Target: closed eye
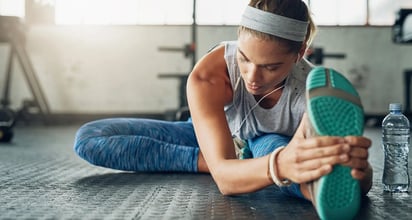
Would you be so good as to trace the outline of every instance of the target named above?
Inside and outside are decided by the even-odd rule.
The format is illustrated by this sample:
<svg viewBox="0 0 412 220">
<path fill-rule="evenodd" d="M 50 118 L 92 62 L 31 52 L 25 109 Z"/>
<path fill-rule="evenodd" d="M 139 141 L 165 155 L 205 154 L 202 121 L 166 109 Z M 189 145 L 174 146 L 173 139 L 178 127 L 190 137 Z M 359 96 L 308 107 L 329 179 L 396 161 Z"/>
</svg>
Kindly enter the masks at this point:
<svg viewBox="0 0 412 220">
<path fill-rule="evenodd" d="M 249 60 L 243 52 L 238 48 L 238 52 L 237 56 L 239 61 L 242 62 L 249 62 Z"/>
<path fill-rule="evenodd" d="M 273 64 L 275 65 L 264 65 L 260 66 L 270 71 L 275 71 L 280 68 L 281 65 L 277 64 Z"/>
<path fill-rule="evenodd" d="M 245 63 L 243 62 L 247 62 L 249 61 L 245 58 L 241 56 L 238 56 L 239 63 L 240 62 Z"/>
</svg>

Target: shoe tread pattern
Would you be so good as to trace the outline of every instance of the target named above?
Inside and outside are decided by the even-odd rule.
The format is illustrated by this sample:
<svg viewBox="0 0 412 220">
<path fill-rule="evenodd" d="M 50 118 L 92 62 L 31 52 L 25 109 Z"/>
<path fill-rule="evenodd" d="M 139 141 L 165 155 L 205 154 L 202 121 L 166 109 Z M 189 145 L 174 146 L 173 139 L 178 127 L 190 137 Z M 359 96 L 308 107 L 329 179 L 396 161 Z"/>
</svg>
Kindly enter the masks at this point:
<svg viewBox="0 0 412 220">
<path fill-rule="evenodd" d="M 360 205 L 360 187 L 358 181 L 352 178 L 350 168 L 342 165 L 336 165 L 331 173 L 321 178 L 318 191 L 318 195 L 316 195 L 316 205 L 319 216 L 323 219 L 352 219 L 358 212 Z M 348 101 L 334 96 L 319 96 L 308 100 L 308 114 L 312 124 L 317 134 L 323 136 L 332 136 L 363 135 L 363 108 Z M 351 84 L 345 77 L 333 70 L 329 70 L 329 77 L 324 68 L 315 68 L 308 77 L 307 86 L 307 90 L 330 86 L 334 89 L 339 89 L 357 97 L 360 97 Z"/>
</svg>

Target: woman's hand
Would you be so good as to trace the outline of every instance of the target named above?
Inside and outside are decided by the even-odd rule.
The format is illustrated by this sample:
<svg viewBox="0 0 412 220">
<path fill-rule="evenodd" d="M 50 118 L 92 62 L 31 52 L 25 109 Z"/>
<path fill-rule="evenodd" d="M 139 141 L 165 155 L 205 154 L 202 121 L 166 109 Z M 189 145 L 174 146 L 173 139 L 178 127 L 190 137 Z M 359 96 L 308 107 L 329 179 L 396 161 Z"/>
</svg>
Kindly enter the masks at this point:
<svg viewBox="0 0 412 220">
<path fill-rule="evenodd" d="M 307 138 L 297 137 L 295 136 L 285 149 L 280 152 L 276 162 L 278 173 L 280 179 L 288 179 L 296 183 L 303 183 L 317 179 L 331 172 L 333 167 L 333 165 L 340 164 L 348 166 L 352 168 L 352 176 L 356 179 L 362 179 L 367 176 L 367 172 L 370 167 L 368 161 L 368 149 L 371 145 L 371 141 L 364 137 L 357 137 L 353 136 L 343 137 L 334 137 L 326 136 Z"/>
<path fill-rule="evenodd" d="M 368 139 L 364 137 L 351 136 L 347 136 L 346 138 L 345 136 L 345 142 L 349 144 L 351 147 L 351 149 L 348 156 L 349 156 L 349 161 L 342 164 L 351 167 L 352 169 L 351 173 L 353 178 L 360 180 L 364 179 L 368 174 L 370 167 L 368 160 L 369 153 L 368 152 L 369 147 L 370 149 L 371 144 L 371 140 Z"/>
</svg>

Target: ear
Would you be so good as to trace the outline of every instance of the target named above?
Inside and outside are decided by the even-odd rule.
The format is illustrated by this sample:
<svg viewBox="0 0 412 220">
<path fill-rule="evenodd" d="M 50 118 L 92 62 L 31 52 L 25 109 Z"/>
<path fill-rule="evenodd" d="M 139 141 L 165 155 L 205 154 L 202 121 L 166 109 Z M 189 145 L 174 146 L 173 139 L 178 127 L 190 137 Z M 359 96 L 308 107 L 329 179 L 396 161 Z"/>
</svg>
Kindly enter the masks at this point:
<svg viewBox="0 0 412 220">
<path fill-rule="evenodd" d="M 298 53 L 296 62 L 299 62 L 301 58 L 305 55 L 307 47 L 306 43 L 305 41 L 302 45 L 302 46 Z"/>
</svg>

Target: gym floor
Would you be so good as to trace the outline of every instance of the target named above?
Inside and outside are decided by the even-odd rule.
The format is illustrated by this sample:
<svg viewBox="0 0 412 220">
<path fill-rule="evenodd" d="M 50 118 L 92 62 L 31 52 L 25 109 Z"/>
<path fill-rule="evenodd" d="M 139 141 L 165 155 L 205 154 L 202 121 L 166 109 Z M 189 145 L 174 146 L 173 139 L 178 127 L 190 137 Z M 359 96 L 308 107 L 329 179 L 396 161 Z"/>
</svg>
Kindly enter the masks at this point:
<svg viewBox="0 0 412 220">
<path fill-rule="evenodd" d="M 257 192 L 238 196 L 221 196 L 210 175 L 202 174 L 160 173 L 155 174 L 122 172 L 93 166 L 78 158 L 72 150 L 73 138 L 79 126 L 75 125 L 65 126 L 28 126 L 20 125 L 14 128 L 15 136 L 12 142 L 7 144 L 0 144 L 0 219 L 164 219 L 318 219 L 315 211 L 309 202 L 283 196 L 276 187 L 272 186 Z M 376 128 L 366 128 L 365 135 L 373 140 L 370 159 L 374 170 L 374 183 L 372 189 L 364 200 L 359 214 L 356 219 L 410 219 L 412 200 L 410 194 L 390 194 L 382 192 L 381 180 L 383 155 L 380 143 L 380 130 Z"/>
</svg>

